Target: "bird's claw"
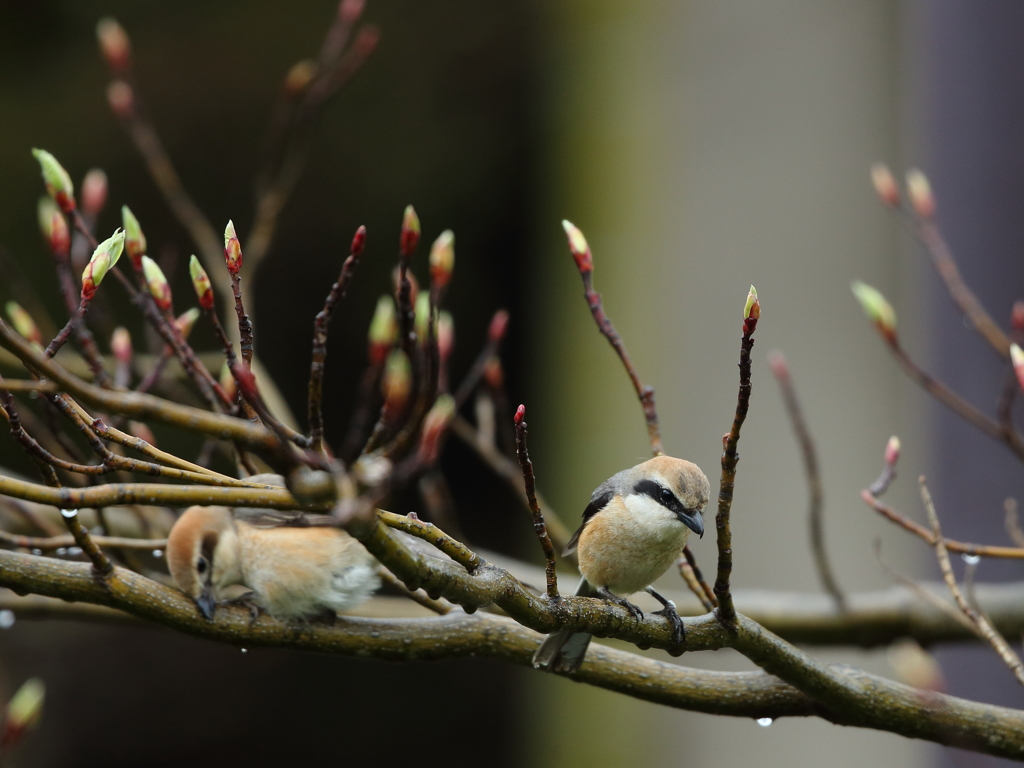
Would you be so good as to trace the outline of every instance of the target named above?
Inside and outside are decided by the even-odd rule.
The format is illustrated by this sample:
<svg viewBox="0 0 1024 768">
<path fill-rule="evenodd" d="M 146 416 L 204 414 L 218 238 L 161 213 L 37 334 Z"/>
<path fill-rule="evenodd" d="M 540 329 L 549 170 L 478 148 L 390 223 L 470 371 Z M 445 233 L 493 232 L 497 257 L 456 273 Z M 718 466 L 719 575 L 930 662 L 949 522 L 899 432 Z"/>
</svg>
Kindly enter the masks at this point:
<svg viewBox="0 0 1024 768">
<path fill-rule="evenodd" d="M 606 589 L 600 591 L 601 596 L 606 600 L 627 610 L 635 621 L 643 621 L 644 617 L 644 611 L 626 599 L 619 596 L 615 595 Z"/>
<path fill-rule="evenodd" d="M 681 655 L 684 649 L 682 647 L 684 643 L 686 634 L 684 622 L 677 612 L 674 605 L 670 604 L 653 614 L 665 617 L 672 627 L 672 635 L 671 642 L 674 647 L 670 652 L 673 655 Z"/>
</svg>

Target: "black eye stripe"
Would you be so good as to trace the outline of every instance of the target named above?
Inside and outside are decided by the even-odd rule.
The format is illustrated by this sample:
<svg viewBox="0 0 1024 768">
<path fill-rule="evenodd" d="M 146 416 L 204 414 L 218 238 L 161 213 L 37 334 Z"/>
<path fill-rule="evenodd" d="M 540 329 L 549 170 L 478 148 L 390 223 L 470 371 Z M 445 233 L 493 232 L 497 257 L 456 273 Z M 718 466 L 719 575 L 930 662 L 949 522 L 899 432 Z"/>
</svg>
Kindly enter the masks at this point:
<svg viewBox="0 0 1024 768">
<path fill-rule="evenodd" d="M 685 511 L 685 507 L 672 491 L 654 480 L 649 479 L 645 479 L 636 483 L 633 490 L 636 494 L 645 495 L 651 498 L 674 512 L 681 512 Z"/>
</svg>

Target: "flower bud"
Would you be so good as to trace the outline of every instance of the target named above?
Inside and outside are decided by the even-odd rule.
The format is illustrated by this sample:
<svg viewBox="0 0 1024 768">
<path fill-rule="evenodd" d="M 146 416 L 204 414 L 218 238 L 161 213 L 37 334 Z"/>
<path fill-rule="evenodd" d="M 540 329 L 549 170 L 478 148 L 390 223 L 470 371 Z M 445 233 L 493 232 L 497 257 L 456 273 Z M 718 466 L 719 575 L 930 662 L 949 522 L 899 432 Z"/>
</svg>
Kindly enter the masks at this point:
<svg viewBox="0 0 1024 768">
<path fill-rule="evenodd" d="M 106 17 L 101 19 L 97 24 L 96 33 L 102 54 L 113 75 L 122 75 L 129 69 L 131 58 L 131 48 L 130 41 L 123 27 L 114 18 Z"/>
<path fill-rule="evenodd" d="M 81 295 L 84 300 L 91 299 L 109 269 L 115 265 L 122 253 L 124 241 L 124 230 L 118 229 L 111 237 L 99 243 L 83 272 Z"/>
<path fill-rule="evenodd" d="M 425 417 L 422 425 L 419 449 L 420 459 L 428 464 L 434 463 L 438 457 L 441 439 L 455 413 L 455 399 L 449 394 L 442 394 L 437 399 L 432 407 Z"/>
<path fill-rule="evenodd" d="M 5 751 L 11 748 L 23 737 L 26 732 L 35 726 L 41 716 L 45 698 L 45 684 L 38 678 L 30 678 L 18 690 L 10 700 L 4 710 L 0 727 L 0 749 Z"/>
<path fill-rule="evenodd" d="M 350 247 L 350 253 L 353 257 L 358 258 L 361 256 L 365 247 L 366 237 L 366 227 L 361 225 L 354 234 Z"/>
<path fill-rule="evenodd" d="M 434 288 L 441 289 L 445 287 L 450 280 L 454 265 L 455 256 L 454 249 L 454 234 L 452 230 L 445 230 L 435 241 L 432 246 L 429 259 L 431 280 Z"/>
<path fill-rule="evenodd" d="M 379 365 L 383 364 L 390 350 L 396 342 L 398 335 L 398 327 L 394 302 L 391 297 L 386 295 L 379 298 L 369 329 L 369 358 L 372 365 Z"/>
<path fill-rule="evenodd" d="M 428 295 L 424 293 L 419 295 L 416 301 L 414 311 L 414 328 L 418 339 L 422 344 L 427 338 L 430 319 L 430 299 Z"/>
<path fill-rule="evenodd" d="M 593 269 L 592 255 L 588 244 L 582 232 L 577 227 L 567 220 L 563 220 L 562 225 L 568 239 L 570 250 L 576 263 L 577 267 L 581 274 L 591 273 Z"/>
<path fill-rule="evenodd" d="M 898 461 L 901 449 L 901 444 L 899 438 L 895 435 L 890 437 L 887 443 L 884 455 L 885 464 L 893 469 Z"/>
<path fill-rule="evenodd" d="M 223 364 L 219 377 L 219 383 L 229 400 L 234 401 L 237 396 L 237 386 L 230 368 L 226 360 Z"/>
<path fill-rule="evenodd" d="M 44 150 L 33 148 L 32 153 L 39 163 L 41 168 L 44 184 L 48 194 L 52 197 L 64 213 L 71 213 L 76 207 L 73 184 L 70 176 L 52 154 Z"/>
<path fill-rule="evenodd" d="M 67 222 L 56 203 L 49 197 L 41 197 L 38 206 L 38 213 L 40 228 L 52 253 L 58 257 L 65 258 L 69 255 L 71 243 L 70 231 Z"/>
<path fill-rule="evenodd" d="M 286 97 L 293 100 L 303 95 L 317 71 L 316 62 L 310 59 L 303 59 L 293 65 L 286 75 L 283 88 Z"/>
<path fill-rule="evenodd" d="M 16 332 L 27 340 L 41 348 L 43 339 L 39 330 L 30 314 L 22 307 L 17 303 L 13 301 L 8 301 L 6 305 L 6 312 Z"/>
<path fill-rule="evenodd" d="M 126 82 L 122 80 L 115 80 L 108 85 L 107 92 L 107 96 L 108 104 L 115 115 L 122 119 L 126 119 L 132 116 L 135 107 L 134 94 L 132 87 Z"/>
<path fill-rule="evenodd" d="M 853 281 L 851 288 L 866 315 L 876 326 L 887 341 L 894 341 L 896 337 L 896 317 L 893 308 L 881 293 L 876 289 L 860 281 Z"/>
<path fill-rule="evenodd" d="M 224 252 L 226 264 L 228 269 L 233 275 L 238 273 L 242 264 L 242 252 L 239 240 L 237 236 L 233 222 L 229 220 L 224 233 L 224 241 L 225 245 Z"/>
<path fill-rule="evenodd" d="M 760 305 L 755 287 L 751 284 L 744 307 L 743 318 L 748 319 L 758 320 L 760 316 Z"/>
<path fill-rule="evenodd" d="M 117 327 L 111 336 L 110 349 L 117 362 L 124 365 L 131 365 L 133 354 L 132 340 L 129 331 L 124 327 Z"/>
<path fill-rule="evenodd" d="M 96 168 L 88 171 L 84 178 L 82 186 L 82 209 L 84 214 L 94 217 L 100 213 L 106 204 L 108 192 L 108 177 L 102 169 Z"/>
<path fill-rule="evenodd" d="M 520 404 L 517 409 L 514 415 L 514 425 L 517 427 L 521 425 L 524 420 L 525 416 L 526 409 L 524 404 Z"/>
<path fill-rule="evenodd" d="M 1024 300 L 1017 300 L 1014 304 L 1011 311 L 1011 327 L 1015 333 L 1020 333 L 1024 332 Z"/>
<path fill-rule="evenodd" d="M 341 19 L 346 25 L 350 25 L 356 22 L 363 11 L 365 4 L 365 0 L 342 0 L 338 10 L 338 14 Z"/>
<path fill-rule="evenodd" d="M 194 327 L 201 313 L 198 307 L 193 307 L 188 310 L 177 317 L 174 322 L 176 328 L 183 338 L 187 339 Z"/>
<path fill-rule="evenodd" d="M 496 312 L 493 317 L 489 326 L 488 335 L 489 340 L 493 343 L 498 343 L 502 341 L 505 335 L 509 321 L 509 314 L 506 310 L 502 309 Z"/>
<path fill-rule="evenodd" d="M 442 310 L 439 314 L 437 326 L 437 339 L 440 361 L 444 362 L 449 359 L 453 350 L 455 340 L 453 319 L 450 313 Z"/>
<path fill-rule="evenodd" d="M 935 215 L 935 201 L 928 178 L 919 169 L 912 169 L 907 173 L 906 178 L 910 200 L 917 215 L 923 219 L 929 219 Z"/>
<path fill-rule="evenodd" d="M 391 350 L 387 357 L 382 378 L 381 389 L 384 400 L 385 417 L 392 421 L 404 408 L 409 398 L 412 387 L 412 374 L 411 365 L 408 357 L 399 347 Z"/>
<path fill-rule="evenodd" d="M 491 389 L 501 389 L 504 384 L 504 380 L 503 367 L 499 357 L 495 355 L 489 358 L 485 363 L 483 371 L 483 379 Z"/>
<path fill-rule="evenodd" d="M 888 166 L 883 163 L 875 163 L 871 169 L 871 174 L 872 182 L 876 192 L 883 203 L 889 207 L 897 209 L 900 205 L 900 194 L 898 186 Z"/>
<path fill-rule="evenodd" d="M 1011 361 L 1015 374 L 1022 389 L 1024 389 L 1024 351 L 1017 344 L 1013 343 L 1010 346 L 1010 355 Z"/>
<path fill-rule="evenodd" d="M 138 220 L 131 210 L 126 205 L 121 208 L 122 216 L 122 222 L 125 233 L 125 246 L 128 254 L 136 271 L 142 271 L 142 258 L 147 252 L 147 242 Z"/>
<path fill-rule="evenodd" d="M 206 272 L 195 255 L 193 254 L 190 259 L 189 266 L 190 277 L 200 305 L 204 309 L 209 310 L 213 309 L 215 300 L 214 294 L 210 280 Z"/>
<path fill-rule="evenodd" d="M 412 205 L 408 205 L 405 210 L 404 213 L 400 237 L 400 255 L 403 261 L 408 261 L 414 254 L 418 244 L 421 232 L 419 219 Z"/>
<path fill-rule="evenodd" d="M 150 293 L 159 309 L 166 312 L 170 310 L 172 305 L 171 289 L 160 267 L 149 256 L 142 256 L 143 275 Z"/>
</svg>

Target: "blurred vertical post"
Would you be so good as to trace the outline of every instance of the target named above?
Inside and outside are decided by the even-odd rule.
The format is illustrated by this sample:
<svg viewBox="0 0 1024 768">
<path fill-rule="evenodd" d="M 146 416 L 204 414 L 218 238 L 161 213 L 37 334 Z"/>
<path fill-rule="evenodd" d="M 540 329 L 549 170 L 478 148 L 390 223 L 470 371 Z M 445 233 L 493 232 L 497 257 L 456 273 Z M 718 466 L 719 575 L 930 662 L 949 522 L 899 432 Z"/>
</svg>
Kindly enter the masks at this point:
<svg viewBox="0 0 1024 768">
<path fill-rule="evenodd" d="M 807 534 L 807 492 L 797 447 L 764 356 L 772 347 L 784 349 L 820 452 L 826 500 L 825 530 L 838 579 L 847 592 L 887 585 L 870 552 L 873 537 L 884 535 L 886 557 L 912 575 L 929 554 L 858 507 L 858 494 L 877 474 L 889 434 L 903 437 L 906 477 L 924 469 L 926 446 L 919 423 L 922 399 L 902 378 L 848 293 L 852 278 L 871 279 L 896 301 L 907 343 L 920 342 L 919 298 L 912 289 L 919 268 L 900 261 L 898 227 L 873 194 L 868 168 L 878 158 L 900 166 L 902 22 L 894 4 L 880 0 L 850 4 L 787 0 L 770 3 L 706 0 L 671 3 L 562 0 L 544 6 L 548 42 L 547 133 L 532 282 L 538 300 L 529 344 L 542 350 L 531 391 L 537 440 L 534 460 L 554 486 L 544 490 L 567 519 L 581 512 L 594 486 L 616 471 L 648 458 L 643 418 L 626 376 L 588 314 L 558 222 L 567 217 L 585 232 L 594 254 L 594 281 L 645 382 L 655 386 L 666 452 L 697 461 L 717 484 L 722 435 L 729 427 L 735 403 L 741 314 L 749 284 L 757 285 L 763 311 L 754 361 L 753 392 L 733 505 L 734 586 L 819 591 Z M 814 763 L 826 747 L 835 767 L 865 763 L 922 765 L 926 749 L 912 742 L 811 721 L 780 722 L 771 727 L 677 712 L 547 677 L 530 679 L 531 742 L 524 747 L 523 764 L 553 766 L 720 764 L 794 765 Z M 749 668 L 733 654 L 685 654 L 678 663 L 723 668 Z M 882 655 L 845 652 L 839 658 L 891 675 Z M 912 509 L 917 488 L 905 482 L 892 489 L 893 502 Z M 694 547 L 705 568 L 714 563 L 714 532 Z M 665 585 L 682 590 L 678 577 L 665 576 Z"/>
</svg>

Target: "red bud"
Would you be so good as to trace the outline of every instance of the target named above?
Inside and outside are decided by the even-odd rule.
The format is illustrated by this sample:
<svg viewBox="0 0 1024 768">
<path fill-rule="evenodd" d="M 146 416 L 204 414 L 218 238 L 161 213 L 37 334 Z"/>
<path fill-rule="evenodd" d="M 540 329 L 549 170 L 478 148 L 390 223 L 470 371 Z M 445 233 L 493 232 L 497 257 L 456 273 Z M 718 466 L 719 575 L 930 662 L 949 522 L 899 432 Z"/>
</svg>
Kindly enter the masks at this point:
<svg viewBox="0 0 1024 768">
<path fill-rule="evenodd" d="M 421 233 L 420 222 L 416 213 L 412 205 L 406 207 L 404 214 L 400 237 L 400 255 L 405 262 L 411 259 L 417 247 Z"/>
<path fill-rule="evenodd" d="M 567 220 L 563 220 L 562 225 L 568 239 L 570 250 L 581 274 L 586 274 L 593 271 L 593 263 L 591 251 L 587 242 L 582 232 L 577 227 Z"/>
<path fill-rule="evenodd" d="M 502 341 L 506 332 L 509 320 L 509 314 L 506 310 L 502 309 L 496 312 L 491 321 L 488 333 L 488 337 L 491 342 L 497 343 Z"/>
<path fill-rule="evenodd" d="M 520 404 L 517 409 L 514 416 L 514 423 L 517 427 L 522 423 L 525 417 L 526 408 L 524 404 Z"/>
<path fill-rule="evenodd" d="M 105 205 L 108 193 L 108 178 L 102 169 L 95 168 L 88 171 L 83 181 L 81 193 L 82 197 L 82 210 L 86 215 L 95 216 L 101 212 Z"/>
<path fill-rule="evenodd" d="M 360 226 L 357 230 L 352 240 L 350 248 L 350 254 L 357 258 L 361 256 L 365 246 L 366 236 L 366 226 Z"/>
<path fill-rule="evenodd" d="M 107 98 L 109 106 L 116 116 L 122 119 L 127 119 L 134 113 L 134 94 L 130 85 L 124 81 L 120 80 L 115 80 L 108 85 L 107 92 Z"/>
<path fill-rule="evenodd" d="M 1024 300 L 1017 300 L 1012 307 L 1011 316 L 1011 326 L 1014 331 L 1019 333 L 1024 331 Z"/>
<path fill-rule="evenodd" d="M 233 274 L 237 274 L 241 268 L 242 262 L 242 250 L 232 221 L 229 220 L 225 230 L 224 238 L 225 246 L 224 251 L 226 264 L 229 271 Z"/>
<path fill-rule="evenodd" d="M 114 19 L 108 17 L 102 19 L 98 22 L 96 32 L 101 51 L 112 73 L 116 75 L 122 75 L 129 69 L 131 58 L 131 48 L 130 41 L 123 27 Z"/>
</svg>

